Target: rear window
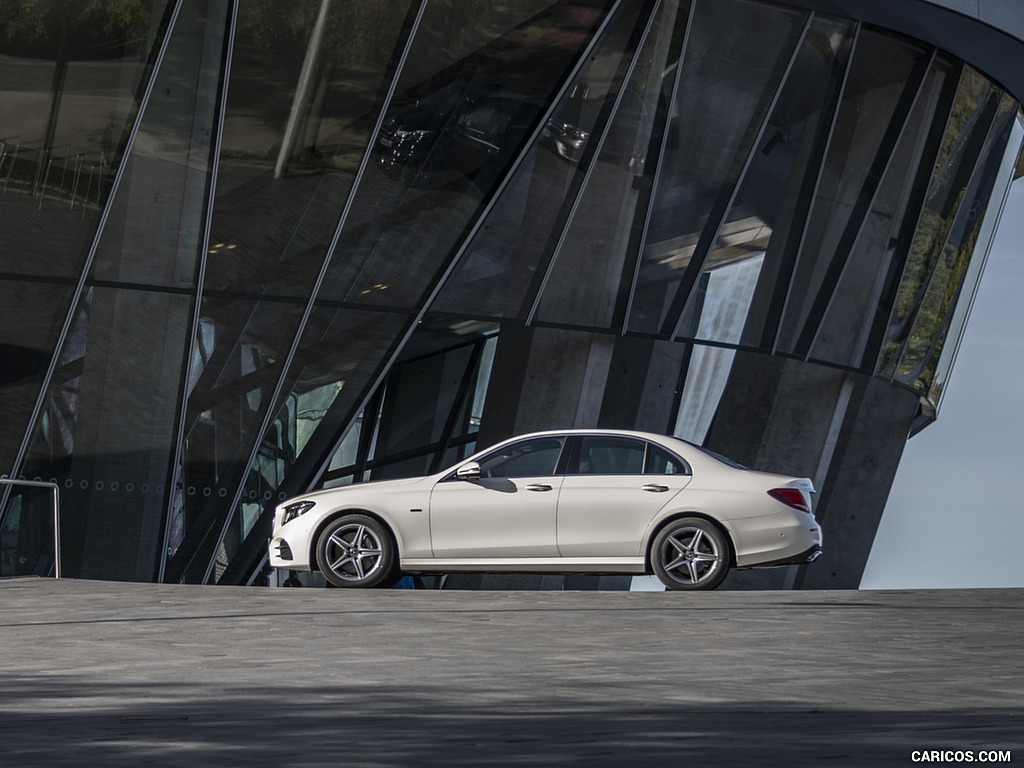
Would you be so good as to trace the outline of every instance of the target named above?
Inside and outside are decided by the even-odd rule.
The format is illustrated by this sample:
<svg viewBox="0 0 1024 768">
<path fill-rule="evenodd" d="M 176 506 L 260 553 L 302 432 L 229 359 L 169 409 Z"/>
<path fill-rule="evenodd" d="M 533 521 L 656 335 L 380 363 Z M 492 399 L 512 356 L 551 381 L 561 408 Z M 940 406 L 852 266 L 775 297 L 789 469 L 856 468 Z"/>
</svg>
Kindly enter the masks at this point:
<svg viewBox="0 0 1024 768">
<path fill-rule="evenodd" d="M 696 445 L 691 443 L 692 446 L 706 455 L 726 465 L 736 469 L 747 470 L 748 468 L 728 458 L 714 452 L 704 447 Z"/>
</svg>

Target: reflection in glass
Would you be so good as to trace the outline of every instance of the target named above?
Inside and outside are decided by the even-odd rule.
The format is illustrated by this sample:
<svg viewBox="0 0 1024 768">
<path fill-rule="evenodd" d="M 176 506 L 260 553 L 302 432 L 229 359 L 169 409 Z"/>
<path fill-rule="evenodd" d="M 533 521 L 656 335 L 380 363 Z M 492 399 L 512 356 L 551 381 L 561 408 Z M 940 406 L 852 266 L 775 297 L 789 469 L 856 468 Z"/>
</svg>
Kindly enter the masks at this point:
<svg viewBox="0 0 1024 768">
<path fill-rule="evenodd" d="M 995 197 L 1003 190 L 1008 190 L 1016 170 L 1018 158 L 1024 138 L 1024 117 L 1018 109 L 1016 118 L 1011 125 L 1010 134 L 985 215 L 978 232 L 970 262 L 958 292 L 958 299 L 954 312 L 948 319 L 949 324 L 941 350 L 933 351 L 933 356 L 938 355 L 934 374 L 929 382 L 928 399 L 937 408 L 954 360 L 981 275 L 982 269 L 995 233 L 995 229 L 1005 199 L 999 200 Z"/>
<path fill-rule="evenodd" d="M 270 515 L 262 516 L 262 528 L 254 527 L 264 513 L 272 513 L 274 504 L 305 489 L 302 478 L 314 472 L 333 450 L 336 437 L 355 416 L 368 392 L 384 369 L 410 321 L 406 315 L 377 313 L 359 310 L 335 311 L 316 308 L 309 319 L 286 385 L 287 395 L 260 441 L 254 462 L 248 468 L 243 482 L 240 503 L 227 520 L 224 530 L 204 541 L 203 555 L 213 554 L 205 547 L 216 542 L 215 579 L 220 579 L 240 547 L 247 546 L 255 552 L 264 546 L 269 533 Z M 185 581 L 203 581 L 209 576 L 206 564 L 200 557 L 184 575 Z"/>
<path fill-rule="evenodd" d="M 612 111 L 620 101 L 623 82 L 633 62 L 635 49 L 647 23 L 640 23 L 635 4 L 626 4 L 609 22 L 584 65 L 544 125 L 541 140 L 528 151 L 522 164 L 462 257 L 461 262 L 434 305 L 435 309 L 493 317 L 527 317 L 543 282 L 546 266 L 553 257 L 566 223 L 597 152 L 603 146 L 624 148 L 633 139 L 630 129 L 609 143 L 606 136 Z"/>
<path fill-rule="evenodd" d="M 741 0 L 695 4 L 672 111 L 671 121 L 643 249 L 639 273 L 628 322 L 629 332 L 673 334 L 690 289 L 697 279 L 714 236 L 760 132 L 760 128 L 802 34 L 807 15 L 789 9 Z"/>
<path fill-rule="evenodd" d="M 838 113 L 831 136 L 789 294 L 778 340 L 778 349 L 806 356 L 854 238 L 867 211 L 922 82 L 930 59 L 930 52 L 917 45 L 863 28 L 858 37 Z"/>
<path fill-rule="evenodd" d="M 380 112 L 386 90 L 409 32 L 411 0 L 359 0 L 329 3 L 276 3 L 242 0 L 239 12 L 221 150 L 206 278 L 206 289 L 304 297 L 312 290 Z M 328 8 L 328 15 L 318 25 L 318 10 Z"/>
<path fill-rule="evenodd" d="M 946 235 L 920 294 L 920 305 L 914 325 L 909 334 L 893 379 L 927 395 L 934 378 L 936 367 L 946 340 L 954 310 L 987 212 L 996 178 L 1000 175 L 1006 144 L 1015 121 L 1017 108 L 1012 98 L 998 91 L 992 96 L 997 105 L 995 116 L 980 152 L 979 163 L 974 169 L 967 186 L 959 191 L 955 215 L 949 223 Z"/>
<path fill-rule="evenodd" d="M 452 10 L 428 7 L 388 115 L 390 124 L 428 132 L 411 151 L 416 159 L 406 159 L 406 152 L 388 145 L 394 140 L 384 133 L 376 144 L 378 171 L 365 176 L 358 193 L 363 205 L 353 210 L 331 264 L 322 298 L 334 298 L 379 306 L 412 307 L 421 302 L 461 244 L 462 239 L 530 135 L 536 132 L 549 104 L 573 68 L 610 4 L 596 0 L 561 0 L 539 11 L 524 4 L 475 17 L 471 8 L 458 12 L 457 21 L 476 44 L 469 50 L 455 38 L 438 48 L 428 49 L 452 23 Z M 415 69 L 410 62 L 429 57 L 433 64 L 425 69 Z M 430 111 L 428 123 L 419 115 Z"/>
<path fill-rule="evenodd" d="M 59 3 L 49 2 L 4 4 L 0 26 L 0 274 L 0 352 L 4 395 L 0 402 L 0 474 L 12 471 L 47 370 L 75 296 L 74 289 L 91 245 L 120 160 L 118 153 L 128 136 L 173 3 L 137 1 L 133 13 L 122 16 L 112 8 Z"/>
<path fill-rule="evenodd" d="M 72 286 L 9 280 L 0 280 L 0 323 L 3 329 L 0 339 L 0 358 L 3 362 L 0 372 L 0 384 L 3 394 L 0 398 L 0 475 L 10 475 L 23 437 L 25 433 L 64 319 L 64 313 L 55 312 L 53 308 L 67 306 L 74 292 Z"/>
<path fill-rule="evenodd" d="M 911 243 L 876 369 L 878 373 L 890 378 L 898 375 L 897 363 L 910 349 L 908 360 L 919 361 L 929 353 L 927 347 L 934 341 L 910 332 L 921 313 L 934 276 L 941 271 L 937 285 L 944 285 L 949 277 L 949 270 L 958 259 L 955 244 L 947 245 L 963 201 L 974 200 L 983 175 L 975 175 L 975 165 L 984 157 L 991 127 L 1000 108 L 1001 91 L 973 69 L 965 66 L 930 180 L 916 231 Z M 932 328 L 949 305 L 933 291 L 930 296 L 940 304 L 930 306 Z M 968 231 L 967 222 L 979 223 L 969 204 L 957 228 L 961 234 Z M 914 364 L 910 364 L 908 384 L 915 382 Z"/>
<path fill-rule="evenodd" d="M 847 255 L 841 252 L 836 254 L 837 260 L 845 257 L 842 273 L 830 295 L 821 297 L 820 301 L 831 300 L 820 326 L 810 354 L 810 358 L 859 368 L 867 355 L 872 366 L 878 350 L 868 350 L 867 343 L 876 321 L 876 307 L 884 306 L 884 296 L 897 276 L 906 235 L 919 211 L 920 199 L 914 192 L 928 182 L 918 174 L 930 164 L 935 149 L 931 146 L 941 135 L 934 128 L 936 115 L 947 115 L 960 68 L 942 59 L 935 59 L 925 80 L 880 184 Z"/>
<path fill-rule="evenodd" d="M 854 24 L 850 21 L 815 16 L 807 29 L 733 202 L 723 222 L 680 324 L 680 336 L 724 343 L 760 344 L 764 320 L 762 316 L 779 279 L 788 280 L 787 257 L 798 248 L 800 228 L 806 210 L 801 204 L 814 180 L 849 54 Z M 750 294 L 751 279 L 756 282 L 756 293 Z M 733 295 L 733 286 L 740 288 L 738 295 Z"/>
<path fill-rule="evenodd" d="M 632 70 L 632 74 L 619 98 L 602 146 L 557 252 L 537 310 L 536 321 L 610 329 L 624 294 L 630 291 L 635 253 L 640 236 L 661 146 L 671 91 L 675 78 L 690 3 L 664 2 L 659 7 Z"/>
<path fill-rule="evenodd" d="M 149 580 L 155 577 L 154 559 L 161 547 L 170 455 L 174 449 L 183 364 L 187 360 L 194 287 L 210 168 L 212 137 L 227 19 L 227 3 L 185 2 L 169 30 L 163 55 L 154 73 L 153 95 L 142 105 L 130 154 L 115 159 L 118 184 L 110 190 L 104 228 L 97 239 L 86 289 L 79 295 L 22 469 L 65 482 L 65 556 L 70 572 L 83 576 Z M 176 289 L 170 292 L 142 290 L 150 286 Z"/>
<path fill-rule="evenodd" d="M 440 470 L 471 454 L 474 450 L 497 340 L 496 335 L 479 335 L 469 342 L 455 340 L 469 329 L 456 323 L 454 338 L 439 328 L 437 332 L 421 327 L 406 346 L 418 350 L 431 349 L 425 354 L 409 358 L 395 365 L 381 388 L 354 421 L 351 429 L 335 451 L 323 480 L 326 487 L 373 479 L 429 474 Z M 483 326 L 471 332 L 493 334 L 493 327 Z"/>
<path fill-rule="evenodd" d="M 169 461 L 173 453 L 182 354 L 187 345 L 192 299 L 183 295 L 116 288 L 94 288 L 84 294 L 78 321 L 60 360 L 23 469 L 28 477 L 56 478 L 61 484 L 63 560 L 68 572 L 78 576 L 148 581 L 155 577 L 155 557 L 161 545 Z"/>
<path fill-rule="evenodd" d="M 169 524 L 167 580 L 175 582 L 202 542 L 226 515 L 225 503 L 242 478 L 254 440 L 256 440 L 290 345 L 302 314 L 302 304 L 207 297 L 204 301 L 197 350 L 200 364 L 193 369 L 193 384 L 185 406 L 183 458 L 176 472 Z"/>
<path fill-rule="evenodd" d="M 108 196 L 144 89 L 174 5 L 166 0 L 131 0 L 126 13 L 100 4 L 44 2 L 4 4 L 0 32 L 0 226 L 6 245 L 3 272 L 76 279 L 88 252 L 102 208 Z"/>
</svg>

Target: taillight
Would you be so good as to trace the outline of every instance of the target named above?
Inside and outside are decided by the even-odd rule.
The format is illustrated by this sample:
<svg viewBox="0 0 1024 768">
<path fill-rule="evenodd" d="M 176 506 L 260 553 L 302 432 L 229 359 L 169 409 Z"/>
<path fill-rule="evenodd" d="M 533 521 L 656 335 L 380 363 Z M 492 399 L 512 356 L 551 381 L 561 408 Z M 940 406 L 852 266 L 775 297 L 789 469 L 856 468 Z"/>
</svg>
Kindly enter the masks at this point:
<svg viewBox="0 0 1024 768">
<path fill-rule="evenodd" d="M 808 513 L 811 511 L 802 493 L 797 488 L 776 488 L 768 491 L 768 495 L 790 507 Z"/>
</svg>

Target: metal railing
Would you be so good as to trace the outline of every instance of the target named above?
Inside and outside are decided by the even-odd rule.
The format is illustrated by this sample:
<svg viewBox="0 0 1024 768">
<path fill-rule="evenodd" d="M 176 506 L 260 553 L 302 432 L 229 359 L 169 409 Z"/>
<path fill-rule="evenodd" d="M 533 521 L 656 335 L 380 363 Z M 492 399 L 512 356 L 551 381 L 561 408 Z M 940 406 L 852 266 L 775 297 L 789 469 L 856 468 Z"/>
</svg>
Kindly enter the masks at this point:
<svg viewBox="0 0 1024 768">
<path fill-rule="evenodd" d="M 0 478 L 0 484 L 4 485 L 48 488 L 52 491 L 53 497 L 54 546 L 55 568 L 55 578 L 59 579 L 61 575 L 60 526 L 59 503 L 59 487 L 57 483 L 44 481 L 15 480 L 7 478 Z"/>
</svg>

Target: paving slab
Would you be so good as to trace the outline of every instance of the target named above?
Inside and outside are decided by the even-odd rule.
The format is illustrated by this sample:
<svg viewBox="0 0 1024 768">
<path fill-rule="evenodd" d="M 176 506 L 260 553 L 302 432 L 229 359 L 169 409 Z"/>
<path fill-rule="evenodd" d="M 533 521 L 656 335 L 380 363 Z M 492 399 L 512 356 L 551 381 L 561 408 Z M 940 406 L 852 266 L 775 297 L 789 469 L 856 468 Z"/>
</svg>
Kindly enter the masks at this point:
<svg viewBox="0 0 1024 768">
<path fill-rule="evenodd" d="M 1024 764 L 1024 590 L 650 593 L 283 589 L 136 584 L 73 580 L 17 579 L 0 581 L 0 766 L 677 766 L 912 765 L 922 761 L 955 764 L 955 758 Z"/>
</svg>

